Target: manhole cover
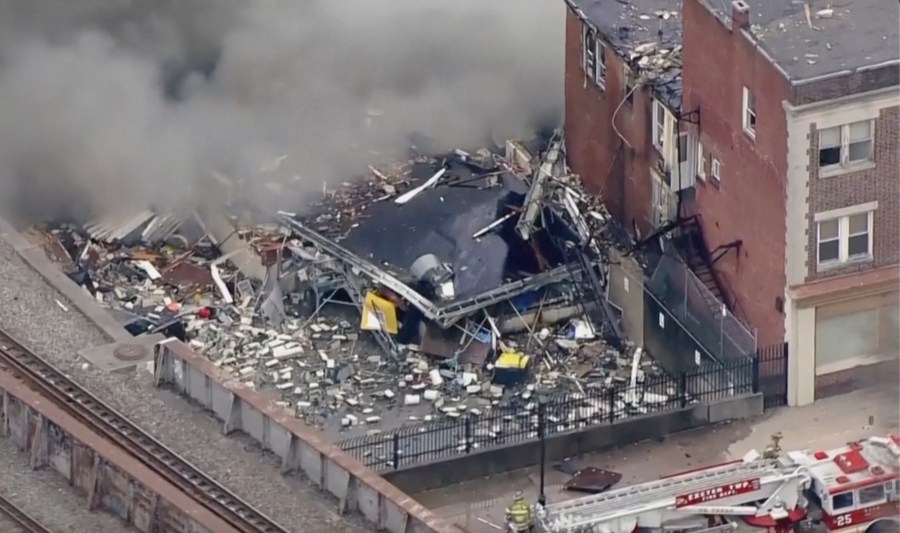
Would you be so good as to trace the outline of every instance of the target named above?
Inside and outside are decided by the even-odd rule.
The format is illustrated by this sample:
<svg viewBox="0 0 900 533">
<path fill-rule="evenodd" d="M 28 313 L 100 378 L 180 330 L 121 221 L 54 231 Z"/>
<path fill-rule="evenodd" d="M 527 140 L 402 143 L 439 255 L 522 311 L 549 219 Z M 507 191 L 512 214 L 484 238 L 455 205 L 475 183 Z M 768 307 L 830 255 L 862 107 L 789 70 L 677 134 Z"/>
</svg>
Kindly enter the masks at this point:
<svg viewBox="0 0 900 533">
<path fill-rule="evenodd" d="M 121 360 L 130 361 L 137 360 L 145 357 L 147 352 L 146 347 L 139 344 L 124 344 L 115 348 L 113 352 L 114 357 Z"/>
</svg>

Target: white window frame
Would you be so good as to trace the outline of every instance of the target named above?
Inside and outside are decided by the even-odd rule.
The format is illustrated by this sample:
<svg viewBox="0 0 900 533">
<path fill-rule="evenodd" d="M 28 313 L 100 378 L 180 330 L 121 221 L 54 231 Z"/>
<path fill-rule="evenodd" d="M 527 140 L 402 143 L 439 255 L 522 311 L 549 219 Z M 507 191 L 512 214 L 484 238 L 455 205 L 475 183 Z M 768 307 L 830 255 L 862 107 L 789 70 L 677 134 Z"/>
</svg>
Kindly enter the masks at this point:
<svg viewBox="0 0 900 533">
<path fill-rule="evenodd" d="M 710 172 L 710 177 L 716 182 L 721 183 L 721 172 L 722 166 L 721 162 L 718 158 L 714 157 L 711 159 Z"/>
<path fill-rule="evenodd" d="M 756 132 L 756 123 L 758 122 L 757 105 L 756 99 L 753 93 L 745 86 L 742 91 L 742 124 L 744 133 L 748 135 L 750 138 L 755 140 Z M 751 99 L 753 105 L 751 106 Z"/>
<path fill-rule="evenodd" d="M 819 171 L 821 175 L 828 176 L 871 167 L 874 163 L 875 131 L 875 121 L 872 119 L 867 119 L 846 124 L 822 128 L 817 131 L 818 139 L 818 152 L 819 161 L 821 161 L 822 140 L 822 134 L 824 131 L 837 129 L 839 131 L 840 143 L 840 155 L 839 162 L 835 164 L 822 166 L 820 162 Z M 869 123 L 869 138 L 858 142 L 869 142 L 869 150 L 866 158 L 850 161 L 850 145 L 855 143 L 850 143 L 850 132 L 852 125 Z"/>
<path fill-rule="evenodd" d="M 582 67 L 585 77 L 588 78 L 601 89 L 605 89 L 606 73 L 605 55 L 606 51 L 606 46 L 600 38 L 600 33 L 586 23 L 582 23 Z M 591 44 L 589 47 L 589 41 L 593 41 Z"/>
<path fill-rule="evenodd" d="M 658 100 L 654 98 L 653 100 L 652 113 L 652 143 L 655 148 L 664 154 L 666 134 L 666 117 L 667 111 L 664 105 Z M 662 121 L 660 121 L 659 113 L 662 113 Z"/>
<path fill-rule="evenodd" d="M 585 76 L 593 82 L 596 80 L 597 72 L 597 58 L 596 53 L 597 33 L 592 27 L 587 24 L 583 24 L 582 37 L 582 66 Z M 593 41 L 589 47 L 589 39 Z"/>
<path fill-rule="evenodd" d="M 706 162 L 704 156 L 704 150 L 702 142 L 698 142 L 697 167 L 697 174 L 699 178 L 705 181 L 707 179 L 706 166 Z"/>
<path fill-rule="evenodd" d="M 595 36 L 596 49 L 595 52 L 595 63 L 596 77 L 595 82 L 601 89 L 605 89 L 606 75 L 606 65 L 605 60 L 606 50 L 606 46 L 599 38 Z"/>
<path fill-rule="evenodd" d="M 877 209 L 877 201 L 817 214 L 814 216 L 816 237 L 815 241 L 817 270 L 821 271 L 854 263 L 867 262 L 873 260 L 874 240 L 874 214 Z M 867 214 L 867 253 L 849 256 L 850 222 L 850 217 Z M 836 221 L 838 222 L 838 258 L 822 260 L 820 246 L 823 242 L 821 238 L 821 223 Z"/>
</svg>

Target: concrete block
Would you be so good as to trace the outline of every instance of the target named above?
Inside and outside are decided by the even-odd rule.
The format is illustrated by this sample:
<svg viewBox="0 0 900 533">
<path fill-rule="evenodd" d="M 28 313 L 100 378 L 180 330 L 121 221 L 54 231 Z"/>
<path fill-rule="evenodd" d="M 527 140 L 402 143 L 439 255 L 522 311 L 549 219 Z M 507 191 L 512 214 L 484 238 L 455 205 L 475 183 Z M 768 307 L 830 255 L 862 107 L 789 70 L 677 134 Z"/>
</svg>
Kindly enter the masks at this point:
<svg viewBox="0 0 900 533">
<path fill-rule="evenodd" d="M 762 414 L 764 410 L 764 402 L 763 395 L 758 393 L 734 397 L 712 402 L 709 403 L 709 423 L 715 423 L 730 420 L 748 418 L 754 417 Z"/>
</svg>

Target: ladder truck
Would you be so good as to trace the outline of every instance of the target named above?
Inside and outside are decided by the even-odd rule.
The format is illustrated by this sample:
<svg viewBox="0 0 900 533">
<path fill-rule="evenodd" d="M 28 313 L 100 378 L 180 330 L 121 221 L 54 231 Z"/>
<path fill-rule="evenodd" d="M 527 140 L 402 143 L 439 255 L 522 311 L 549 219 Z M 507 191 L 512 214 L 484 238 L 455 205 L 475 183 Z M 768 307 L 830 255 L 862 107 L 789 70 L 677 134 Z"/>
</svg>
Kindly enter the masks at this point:
<svg viewBox="0 0 900 533">
<path fill-rule="evenodd" d="M 680 473 L 645 483 L 548 505 L 537 509 L 535 531 L 542 533 L 787 533 L 900 533 L 900 438 L 891 436 L 863 439 L 834 450 L 789 452 L 774 458 L 751 452 L 741 460 Z"/>
</svg>

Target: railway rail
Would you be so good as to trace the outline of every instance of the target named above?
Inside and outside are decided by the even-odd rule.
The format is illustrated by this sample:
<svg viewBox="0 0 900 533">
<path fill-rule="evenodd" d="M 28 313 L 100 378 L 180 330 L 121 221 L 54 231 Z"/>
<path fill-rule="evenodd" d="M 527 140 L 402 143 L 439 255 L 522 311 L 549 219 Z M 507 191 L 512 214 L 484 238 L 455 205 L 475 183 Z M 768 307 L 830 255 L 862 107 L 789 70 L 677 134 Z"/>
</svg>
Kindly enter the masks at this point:
<svg viewBox="0 0 900 533">
<path fill-rule="evenodd" d="M 61 372 L 6 333 L 0 330 L 0 370 L 8 371 L 45 397 L 53 401 L 61 408 L 108 440 L 124 449 L 133 457 L 174 485 L 178 487 L 187 495 L 227 521 L 240 533 L 289 533 L 285 529 L 194 466 L 67 377 Z"/>
<path fill-rule="evenodd" d="M 7 533 L 53 533 L 18 507 L 12 502 L 0 495 L 0 531 Z"/>
</svg>

